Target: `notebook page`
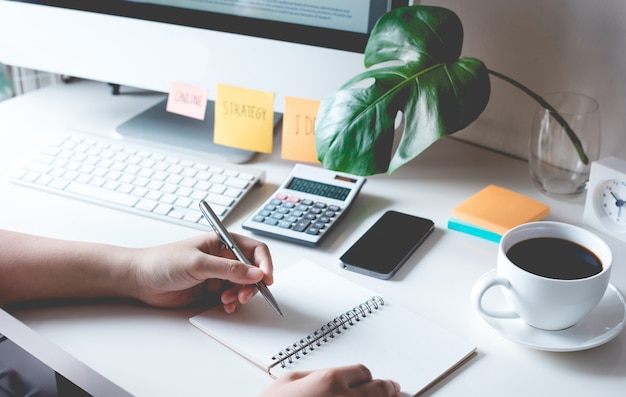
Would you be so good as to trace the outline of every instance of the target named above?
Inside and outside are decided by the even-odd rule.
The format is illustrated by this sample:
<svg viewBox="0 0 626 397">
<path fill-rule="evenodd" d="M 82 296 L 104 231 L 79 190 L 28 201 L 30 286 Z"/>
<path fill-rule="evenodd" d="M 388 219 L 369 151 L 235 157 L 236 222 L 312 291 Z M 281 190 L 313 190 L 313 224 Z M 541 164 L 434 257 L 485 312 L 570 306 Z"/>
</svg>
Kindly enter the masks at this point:
<svg viewBox="0 0 626 397">
<path fill-rule="evenodd" d="M 191 323 L 265 370 L 271 365 L 273 356 L 345 312 L 378 294 L 304 259 L 286 270 L 275 275 L 275 282 L 270 288 L 284 312 L 284 317 L 278 316 L 259 293 L 248 304 L 241 306 L 235 314 L 227 315 L 219 307 L 190 318 Z M 272 375 L 278 376 L 286 370 L 308 370 L 360 363 L 367 365 L 376 378 L 389 378 L 398 381 L 407 395 L 414 395 L 474 351 L 474 347 L 456 336 L 419 317 L 396 303 L 385 299 L 385 304 L 325 343 L 283 368 L 279 365 L 271 369 Z"/>
</svg>

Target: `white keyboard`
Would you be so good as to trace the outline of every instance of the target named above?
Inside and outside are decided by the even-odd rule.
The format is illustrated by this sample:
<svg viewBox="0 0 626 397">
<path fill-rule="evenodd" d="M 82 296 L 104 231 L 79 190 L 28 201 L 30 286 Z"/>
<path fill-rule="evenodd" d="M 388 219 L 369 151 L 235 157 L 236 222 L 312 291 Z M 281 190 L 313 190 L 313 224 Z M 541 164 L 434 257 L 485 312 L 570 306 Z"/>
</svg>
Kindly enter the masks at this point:
<svg viewBox="0 0 626 397">
<path fill-rule="evenodd" d="M 195 159 L 189 156 L 158 151 L 126 142 L 99 136 L 73 134 L 52 143 L 25 164 L 11 177 L 11 181 L 19 184 L 158 219 L 203 230 L 210 230 L 209 224 L 203 218 L 198 206 L 199 201 L 205 199 L 220 218 L 224 219 L 251 189 L 264 181 L 264 172 L 247 166 Z"/>
</svg>

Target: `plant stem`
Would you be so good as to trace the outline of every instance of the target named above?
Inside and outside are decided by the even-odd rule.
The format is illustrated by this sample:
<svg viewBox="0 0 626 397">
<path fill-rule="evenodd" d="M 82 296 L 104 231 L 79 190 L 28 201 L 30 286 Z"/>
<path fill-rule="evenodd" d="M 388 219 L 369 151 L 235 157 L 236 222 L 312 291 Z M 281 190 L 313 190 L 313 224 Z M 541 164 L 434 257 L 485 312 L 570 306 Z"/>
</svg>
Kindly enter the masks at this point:
<svg viewBox="0 0 626 397">
<path fill-rule="evenodd" d="M 540 104 L 544 108 L 550 112 L 550 113 L 563 128 L 572 142 L 581 160 L 584 164 L 588 164 L 589 160 L 582 147 L 582 144 L 576 134 L 569 125 L 565 119 L 561 116 L 557 110 L 540 96 L 522 84 L 511 78 L 498 72 L 488 69 L 488 73 L 489 73 L 511 84 L 520 89 Z"/>
</svg>

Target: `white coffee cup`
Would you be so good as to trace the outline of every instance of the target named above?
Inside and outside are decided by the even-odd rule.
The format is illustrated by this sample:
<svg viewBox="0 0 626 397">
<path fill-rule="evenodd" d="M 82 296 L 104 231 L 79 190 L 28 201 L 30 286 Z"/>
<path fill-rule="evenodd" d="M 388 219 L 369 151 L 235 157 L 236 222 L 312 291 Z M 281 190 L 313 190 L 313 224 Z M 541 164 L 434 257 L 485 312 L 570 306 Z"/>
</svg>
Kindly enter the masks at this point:
<svg viewBox="0 0 626 397">
<path fill-rule="evenodd" d="M 612 264 L 612 253 L 608 245 L 594 233 L 574 225 L 557 222 L 540 221 L 523 224 L 511 229 L 502 236 L 498 249 L 496 271 L 485 276 L 478 280 L 472 289 L 471 300 L 474 309 L 483 316 L 504 319 L 520 318 L 531 326 L 545 330 L 561 330 L 573 326 L 590 313 L 602 298 L 608 286 Z M 527 240 L 548 237 L 574 242 L 592 252 L 601 263 L 601 270 L 596 274 L 575 279 L 557 278 L 550 278 L 558 276 L 542 276 L 523 269 L 508 258 L 507 253 L 516 244 Z M 500 286 L 508 304 L 513 310 L 496 310 L 483 307 L 482 300 L 486 291 L 495 286 Z M 550 249 L 544 248 L 541 254 L 550 258 L 541 271 L 561 265 L 569 265 L 573 261 L 563 261 L 563 251 L 549 253 Z M 529 250 L 525 252 L 535 252 L 538 250 Z M 562 248 L 557 248 L 551 251 L 557 251 Z M 567 266 L 561 269 L 570 269 Z"/>
</svg>

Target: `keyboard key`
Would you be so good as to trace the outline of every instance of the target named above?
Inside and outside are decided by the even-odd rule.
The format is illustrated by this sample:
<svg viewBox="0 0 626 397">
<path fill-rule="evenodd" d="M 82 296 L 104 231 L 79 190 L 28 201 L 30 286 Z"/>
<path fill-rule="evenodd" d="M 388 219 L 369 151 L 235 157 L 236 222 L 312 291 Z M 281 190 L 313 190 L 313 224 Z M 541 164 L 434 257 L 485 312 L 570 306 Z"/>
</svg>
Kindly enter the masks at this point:
<svg viewBox="0 0 626 397">
<path fill-rule="evenodd" d="M 131 207 L 135 205 L 139 200 L 139 198 L 114 191 L 107 190 L 96 186 L 72 182 L 67 186 L 65 190 L 71 193 L 82 195 L 99 200 L 109 201 L 116 204 Z"/>
<path fill-rule="evenodd" d="M 233 177 L 226 179 L 224 183 L 225 185 L 242 189 L 246 188 L 248 185 L 248 181 Z"/>
<path fill-rule="evenodd" d="M 146 199 L 142 199 L 137 203 L 135 207 L 142 210 L 148 211 L 152 211 L 157 207 L 158 203 L 158 202 L 151 200 Z"/>
<path fill-rule="evenodd" d="M 234 200 L 232 198 L 215 194 L 214 193 L 210 193 L 205 199 L 208 203 L 221 205 L 227 207 L 233 204 Z"/>
</svg>

